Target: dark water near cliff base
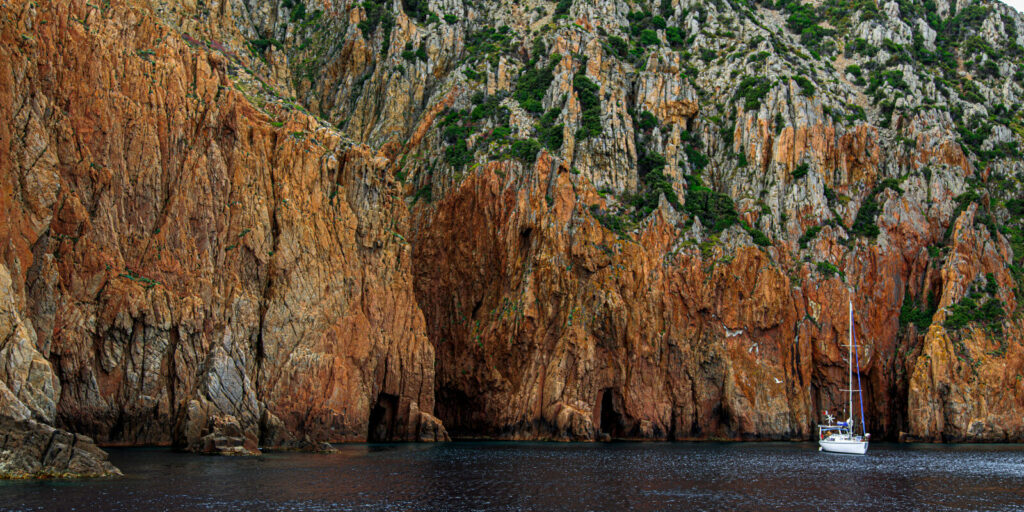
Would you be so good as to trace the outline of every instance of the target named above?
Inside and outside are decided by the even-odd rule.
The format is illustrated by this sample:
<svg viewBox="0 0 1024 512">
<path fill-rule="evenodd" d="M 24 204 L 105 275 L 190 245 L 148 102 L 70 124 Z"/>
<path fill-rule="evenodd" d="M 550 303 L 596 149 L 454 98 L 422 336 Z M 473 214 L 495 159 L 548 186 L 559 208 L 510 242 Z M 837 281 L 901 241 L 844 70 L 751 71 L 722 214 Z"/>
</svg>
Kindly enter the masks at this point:
<svg viewBox="0 0 1024 512">
<path fill-rule="evenodd" d="M 0 510 L 125 510 L 135 512 L 155 510 L 442 511 L 561 511 L 764 510 L 1024 510 L 1024 445 L 902 445 L 874 443 L 866 457 L 820 453 L 811 443 L 623 443 L 601 444 L 504 443 L 473 443 L 373 445 L 342 445 L 338 454 L 270 453 L 258 458 L 212 457 L 178 453 L 162 449 L 111 449 L 111 459 L 127 476 L 121 479 L 62 482 L 0 482 Z"/>
</svg>

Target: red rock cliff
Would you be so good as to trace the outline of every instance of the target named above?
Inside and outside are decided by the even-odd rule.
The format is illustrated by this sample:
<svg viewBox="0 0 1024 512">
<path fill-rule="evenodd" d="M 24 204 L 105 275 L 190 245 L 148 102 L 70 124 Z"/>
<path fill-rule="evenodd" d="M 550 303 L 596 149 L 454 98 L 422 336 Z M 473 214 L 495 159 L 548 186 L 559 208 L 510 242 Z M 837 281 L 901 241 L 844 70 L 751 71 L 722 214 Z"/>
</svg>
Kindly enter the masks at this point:
<svg viewBox="0 0 1024 512">
<path fill-rule="evenodd" d="M 176 444 L 204 450 L 252 450 L 259 446 L 299 446 L 302 442 L 380 439 L 432 440 L 445 438 L 444 428 L 432 417 L 434 357 L 412 289 L 410 246 L 402 236 L 409 215 L 384 170 L 388 160 L 348 140 L 320 120 L 292 109 L 254 106 L 227 78 L 226 69 L 239 64 L 174 32 L 145 9 L 118 3 L 102 8 L 83 2 L 21 2 L 3 8 L 0 72 L 0 197 L 2 262 L 15 282 L 9 298 L 32 321 L 36 348 L 53 364 L 56 376 L 56 423 L 107 444 Z"/>
<path fill-rule="evenodd" d="M 101 444 L 168 444 L 206 452 L 251 453 L 258 447 L 314 448 L 324 441 L 446 439 L 455 436 L 515 439 L 807 439 L 823 411 L 842 408 L 846 383 L 847 302 L 854 301 L 868 429 L 878 437 L 931 440 L 1024 441 L 1024 328 L 1019 303 L 1024 284 L 1020 114 L 1006 107 L 1024 96 L 1024 64 L 1017 50 L 1024 19 L 996 5 L 972 20 L 941 12 L 945 24 L 1004 53 L 996 69 L 935 35 L 934 20 L 886 3 L 886 17 L 861 12 L 818 41 L 755 20 L 784 20 L 782 11 L 760 5 L 576 0 L 552 6 L 490 1 L 419 3 L 350 0 L 181 2 L 17 0 L 0 6 L 0 328 L 9 333 L 0 346 L 0 419 L 24 434 L 11 444 L 24 474 L 112 472 L 86 435 Z M 32 438 L 54 431 L 82 451 L 42 454 Z M 944 51 L 967 62 L 951 69 L 939 57 Z"/>
</svg>

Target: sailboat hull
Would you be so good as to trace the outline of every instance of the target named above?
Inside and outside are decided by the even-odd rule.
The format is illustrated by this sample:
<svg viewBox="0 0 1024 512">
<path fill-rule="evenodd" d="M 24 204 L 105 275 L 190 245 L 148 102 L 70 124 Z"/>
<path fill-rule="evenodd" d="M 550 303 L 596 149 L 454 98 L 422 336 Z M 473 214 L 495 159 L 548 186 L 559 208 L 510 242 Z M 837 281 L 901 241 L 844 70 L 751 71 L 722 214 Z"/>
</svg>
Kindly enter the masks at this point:
<svg viewBox="0 0 1024 512">
<path fill-rule="evenodd" d="M 819 441 L 819 445 L 822 450 L 835 453 L 856 454 L 861 455 L 866 454 L 869 442 L 865 441 L 853 440 L 833 440 L 825 439 Z"/>
</svg>

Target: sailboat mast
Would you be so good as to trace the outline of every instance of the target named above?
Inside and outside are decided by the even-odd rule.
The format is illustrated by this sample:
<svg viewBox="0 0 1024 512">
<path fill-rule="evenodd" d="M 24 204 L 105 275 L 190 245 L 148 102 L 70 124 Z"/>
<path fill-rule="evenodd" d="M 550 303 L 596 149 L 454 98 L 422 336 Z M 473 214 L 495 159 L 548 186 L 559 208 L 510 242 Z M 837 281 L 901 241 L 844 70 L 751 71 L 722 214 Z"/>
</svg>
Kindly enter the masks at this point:
<svg viewBox="0 0 1024 512">
<path fill-rule="evenodd" d="M 852 423 L 853 410 L 852 405 L 853 392 L 852 383 L 853 349 L 853 320 L 852 297 L 849 301 L 849 344 L 848 342 L 849 352 L 848 360 L 849 366 L 849 410 L 850 428 L 852 433 L 853 428 Z"/>
</svg>

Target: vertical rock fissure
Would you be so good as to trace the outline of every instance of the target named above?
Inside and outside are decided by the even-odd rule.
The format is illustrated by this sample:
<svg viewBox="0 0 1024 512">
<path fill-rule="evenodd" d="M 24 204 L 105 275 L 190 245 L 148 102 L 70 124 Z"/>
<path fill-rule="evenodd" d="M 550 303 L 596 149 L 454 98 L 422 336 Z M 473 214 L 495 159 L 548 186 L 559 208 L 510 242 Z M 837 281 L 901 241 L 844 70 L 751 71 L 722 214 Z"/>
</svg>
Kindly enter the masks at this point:
<svg viewBox="0 0 1024 512">
<path fill-rule="evenodd" d="M 170 418 L 175 418 L 177 415 L 176 406 L 177 393 L 176 395 L 175 376 L 177 372 L 176 355 L 180 341 L 180 336 L 177 326 L 172 326 L 169 335 L 169 345 L 166 357 L 167 367 L 164 378 L 168 397 L 168 413 Z M 168 426 L 169 432 L 173 439 L 174 433 L 170 425 L 174 423 L 172 421 Z M 159 418 L 158 409 L 155 409 L 155 419 Z"/>
<path fill-rule="evenodd" d="M 269 182 L 269 195 L 274 198 L 269 216 L 270 230 L 270 244 L 271 250 L 267 261 L 265 277 L 261 292 L 261 300 L 259 306 L 259 322 L 255 345 L 255 365 L 254 386 L 258 389 L 269 389 L 264 381 L 265 376 L 266 351 L 265 344 L 266 322 L 267 312 L 272 299 L 273 283 L 276 276 L 274 269 L 274 258 L 278 251 L 279 231 L 278 215 L 279 207 L 279 201 L 276 195 L 276 188 L 273 169 L 268 169 L 266 174 Z M 260 429 L 259 438 L 263 439 L 266 435 L 267 426 L 260 422 Z M 274 138 L 274 146 L 277 147 L 278 139 L 275 133 Z M 262 411 L 261 417 L 266 417 L 270 411 Z M 275 161 L 277 152 L 273 152 Z"/>
</svg>

